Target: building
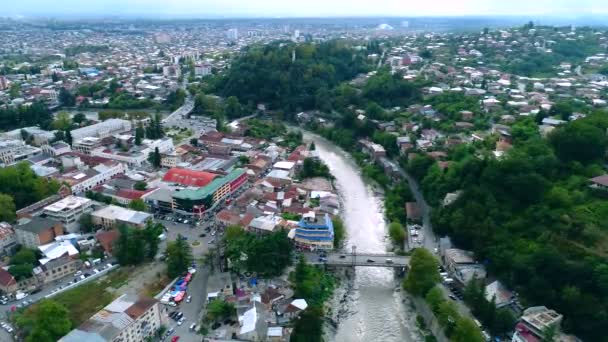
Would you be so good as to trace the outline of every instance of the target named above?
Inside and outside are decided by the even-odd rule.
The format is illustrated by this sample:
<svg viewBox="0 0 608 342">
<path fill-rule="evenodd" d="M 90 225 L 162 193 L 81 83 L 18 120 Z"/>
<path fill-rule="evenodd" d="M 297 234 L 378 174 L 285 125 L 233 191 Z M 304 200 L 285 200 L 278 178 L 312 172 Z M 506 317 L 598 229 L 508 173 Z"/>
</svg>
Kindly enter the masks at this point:
<svg viewBox="0 0 608 342">
<path fill-rule="evenodd" d="M 179 65 L 177 64 L 175 65 L 163 66 L 163 76 L 167 77 L 171 78 L 169 77 L 179 78 L 181 74 L 181 69 Z"/>
<path fill-rule="evenodd" d="M 297 245 L 303 248 L 311 250 L 322 249 L 333 249 L 334 233 L 333 224 L 329 214 L 317 215 L 312 211 L 311 211 L 303 215 L 302 219 L 298 222 L 298 226 L 295 230 L 295 234 L 294 239 Z"/>
<path fill-rule="evenodd" d="M 209 183 L 202 187 L 192 189 L 190 188 L 179 191 L 175 191 L 172 195 L 173 201 L 173 210 L 185 215 L 197 215 L 201 216 L 207 210 L 214 207 L 218 203 L 241 188 L 248 181 L 246 170 L 238 168 L 234 170 L 222 177 L 216 177 Z"/>
<path fill-rule="evenodd" d="M 71 152 L 72 150 L 70 146 L 64 142 L 60 141 L 58 141 L 51 144 L 45 144 L 41 146 L 42 151 L 47 154 L 51 156 L 55 157 Z"/>
<path fill-rule="evenodd" d="M 103 184 L 119 174 L 124 174 L 126 170 L 124 164 L 117 162 L 110 161 L 96 165 L 92 168 L 89 168 L 81 170 L 79 169 L 65 173 L 60 176 L 56 177 L 58 181 L 67 183 L 70 187 L 73 194 L 81 194 L 98 186 Z"/>
<path fill-rule="evenodd" d="M 382 157 L 386 157 L 386 152 L 383 146 L 364 139 L 360 139 L 359 142 L 362 148 L 362 152 L 366 153 L 367 154 L 375 160 L 376 159 Z"/>
<path fill-rule="evenodd" d="M 66 225 L 77 221 L 81 215 L 91 210 L 92 205 L 92 201 L 88 198 L 73 196 L 69 196 L 47 206 L 43 210 L 44 214 L 49 217 Z"/>
<path fill-rule="evenodd" d="M 137 342 L 152 338 L 163 323 L 159 302 L 155 299 L 124 294 L 105 307 L 75 329 L 59 340 L 59 342 L 80 342 L 84 341 L 93 342 Z"/>
<path fill-rule="evenodd" d="M 544 332 L 549 328 L 555 327 L 559 330 L 563 316 L 555 311 L 543 306 L 537 306 L 526 309 L 516 326 L 512 341 L 515 342 L 533 342 L 542 341 Z"/>
<path fill-rule="evenodd" d="M 203 187 L 207 185 L 213 181 L 217 177 L 219 177 L 219 175 L 207 172 L 190 170 L 191 169 L 176 168 L 172 168 L 165 174 L 162 180 L 167 183 L 171 183 L 182 186 Z"/>
<path fill-rule="evenodd" d="M 497 308 L 501 308 L 512 304 L 516 302 L 516 297 L 514 293 L 507 289 L 500 281 L 497 280 L 487 285 L 486 285 L 484 293 L 485 297 L 488 302 L 492 302 L 493 300 Z"/>
<path fill-rule="evenodd" d="M 91 213 L 94 224 L 104 227 L 105 229 L 109 229 L 113 228 L 117 225 L 124 224 L 142 229 L 148 221 L 152 220 L 153 216 L 150 214 L 144 212 L 136 211 L 113 205 L 110 205 Z"/>
<path fill-rule="evenodd" d="M 276 216 L 272 215 L 260 216 L 255 218 L 251 220 L 247 228 L 250 231 L 259 234 L 270 233 L 274 232 L 277 227 L 281 224 L 282 220 L 281 216 Z"/>
<path fill-rule="evenodd" d="M 16 235 L 11 225 L 5 222 L 0 222 L 0 256 L 11 255 L 13 250 L 15 249 L 17 244 Z"/>
<path fill-rule="evenodd" d="M 79 270 L 83 266 L 83 261 L 77 258 L 78 254 L 77 253 L 75 258 L 65 255 L 47 262 L 43 265 L 34 268 L 33 273 L 42 280 L 45 285 L 73 274 Z"/>
<path fill-rule="evenodd" d="M 204 77 L 211 74 L 212 72 L 212 68 L 210 64 L 206 63 L 201 63 L 203 64 L 196 64 L 195 67 L 195 76 L 200 76 Z"/>
<path fill-rule="evenodd" d="M 20 140 L 4 140 L 0 142 L 0 163 L 6 166 L 14 164 L 20 161 L 24 160 L 41 153 L 41 149 L 26 144 Z"/>
<path fill-rule="evenodd" d="M 100 147 L 90 151 L 91 156 L 100 157 L 125 163 L 131 166 L 140 166 L 146 162 L 150 153 L 154 152 L 158 148 L 160 154 L 173 152 L 174 146 L 171 138 L 161 138 L 163 139 L 152 140 L 144 139 L 141 146 L 132 147 L 130 151 L 126 152 L 116 148 Z"/>
<path fill-rule="evenodd" d="M 102 138 L 110 136 L 114 134 L 130 131 L 132 128 L 131 122 L 127 120 L 119 119 L 109 119 L 102 122 L 81 128 L 73 130 L 71 132 L 72 139 L 75 141 L 87 137 L 95 137 Z"/>
<path fill-rule="evenodd" d="M 240 340 L 253 341 L 253 342 L 266 341 L 268 328 L 268 324 L 265 319 L 263 305 L 257 301 L 253 301 L 253 306 L 242 313 L 239 312 L 241 308 L 237 308 L 239 324 L 239 329 L 237 336 Z"/>
<path fill-rule="evenodd" d="M 17 243 L 29 248 L 35 248 L 41 245 L 47 244 L 54 241 L 55 238 L 64 234 L 63 226 L 61 222 L 46 218 L 36 217 L 24 218 L 20 219 L 14 229 L 16 236 Z"/>
<path fill-rule="evenodd" d="M 92 150 L 96 149 L 101 146 L 102 140 L 102 139 L 95 137 L 84 137 L 84 138 L 76 140 L 73 141 L 72 147 L 74 150 L 85 154 L 90 155 Z"/>
<path fill-rule="evenodd" d="M 235 41 L 233 40 L 238 40 L 238 29 L 234 28 L 230 28 L 226 33 L 226 37 L 230 40 Z"/>
<path fill-rule="evenodd" d="M 141 198 L 146 204 L 150 212 L 160 212 L 167 213 L 172 212 L 173 206 L 172 191 L 168 189 L 162 188 L 158 188 L 154 190 L 146 193 Z"/>
</svg>

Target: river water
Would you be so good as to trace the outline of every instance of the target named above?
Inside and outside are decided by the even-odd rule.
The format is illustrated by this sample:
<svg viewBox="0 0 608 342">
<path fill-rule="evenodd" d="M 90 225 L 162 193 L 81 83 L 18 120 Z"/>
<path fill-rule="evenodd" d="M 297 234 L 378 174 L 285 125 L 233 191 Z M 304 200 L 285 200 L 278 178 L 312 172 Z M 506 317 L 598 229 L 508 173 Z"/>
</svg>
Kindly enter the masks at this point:
<svg viewBox="0 0 608 342">
<path fill-rule="evenodd" d="M 401 286 L 392 269 L 368 267 L 357 267 L 352 281 L 338 289 L 332 308 L 341 314 L 337 317 L 338 327 L 330 339 L 337 342 L 362 342 L 377 341 L 388 342 L 419 341 L 420 339 L 415 327 L 415 315 L 409 307 L 403 304 L 402 293 L 394 290 Z M 384 217 L 383 198 L 363 181 L 359 168 L 349 155 L 332 143 L 313 134 L 304 132 L 304 140 L 313 140 L 320 157 L 328 166 L 336 179 L 335 184 L 342 201 L 342 215 L 347 231 L 347 238 L 344 249 L 351 251 L 352 245 L 356 246 L 357 253 L 382 253 L 387 251 L 387 246 L 390 242 L 386 236 L 386 225 Z"/>
</svg>

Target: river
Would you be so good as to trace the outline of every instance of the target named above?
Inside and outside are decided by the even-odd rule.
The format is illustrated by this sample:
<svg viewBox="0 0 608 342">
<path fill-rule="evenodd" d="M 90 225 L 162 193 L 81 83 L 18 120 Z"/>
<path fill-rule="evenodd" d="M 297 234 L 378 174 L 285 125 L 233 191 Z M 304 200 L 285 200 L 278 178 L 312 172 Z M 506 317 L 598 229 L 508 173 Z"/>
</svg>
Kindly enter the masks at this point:
<svg viewBox="0 0 608 342">
<path fill-rule="evenodd" d="M 343 313 L 338 318 L 338 326 L 332 339 L 337 342 L 377 341 L 388 342 L 419 341 L 420 339 L 415 327 L 415 315 L 408 305 L 403 305 L 403 293 L 394 290 L 401 285 L 391 269 L 368 267 L 357 267 L 351 284 L 342 286 L 337 296 L 346 300 L 336 299 L 337 310 Z M 328 166 L 336 179 L 335 185 L 342 201 L 342 215 L 347 231 L 346 250 L 350 251 L 354 244 L 358 253 L 368 252 L 373 253 L 386 252 L 389 243 L 384 215 L 383 198 L 363 181 L 359 168 L 349 155 L 332 143 L 311 133 L 304 132 L 304 139 L 308 141 L 313 140 L 320 157 Z"/>
</svg>

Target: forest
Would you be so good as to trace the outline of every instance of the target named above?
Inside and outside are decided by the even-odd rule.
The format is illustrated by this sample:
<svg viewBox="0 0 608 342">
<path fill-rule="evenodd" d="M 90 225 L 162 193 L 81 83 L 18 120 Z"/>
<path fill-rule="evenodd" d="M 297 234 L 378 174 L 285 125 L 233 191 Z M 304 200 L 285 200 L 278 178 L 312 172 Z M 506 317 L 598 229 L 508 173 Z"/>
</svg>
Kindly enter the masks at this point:
<svg viewBox="0 0 608 342">
<path fill-rule="evenodd" d="M 446 171 L 441 171 L 435 162 L 426 158 L 416 158 L 408 164 L 409 171 L 420 180 L 428 202 L 438 204 L 446 193 L 462 190 L 460 197 L 451 205 L 438 207 L 433 213 L 434 229 L 441 235 L 449 235 L 457 246 L 474 251 L 490 272 L 520 294 L 524 306 L 545 305 L 565 314 L 563 328 L 586 340 L 606 341 L 602 327 L 608 326 L 608 269 L 607 258 L 608 226 L 604 219 L 608 213 L 608 205 L 605 194 L 589 187 L 589 178 L 603 174 L 602 159 L 608 143 L 605 132 L 608 127 L 608 120 L 601 112 L 559 127 L 544 140 L 536 134 L 522 135 L 514 141 L 514 148 L 501 160 L 482 156 L 472 147 L 462 147 L 452 152 L 452 163 Z"/>
<path fill-rule="evenodd" d="M 57 181 L 39 177 L 32 171 L 27 163 L 19 163 L 17 165 L 0 169 L 0 194 L 9 194 L 17 210 L 27 206 L 56 193 L 59 189 L 60 185 Z"/>
<path fill-rule="evenodd" d="M 0 108 L 0 130 L 10 130 L 18 128 L 34 126 L 39 126 L 42 128 L 49 128 L 52 121 L 52 115 L 44 103 L 36 102 L 30 106 L 25 106 L 5 108 Z"/>
<path fill-rule="evenodd" d="M 272 109 L 280 109 L 289 114 L 293 114 L 298 111 L 311 109 L 327 95 L 329 91 L 342 82 L 351 79 L 359 73 L 368 71 L 365 61 L 365 55 L 357 53 L 350 47 L 348 42 L 340 41 L 332 41 L 327 43 L 317 44 L 303 44 L 297 45 L 290 43 L 278 42 L 263 46 L 252 46 L 234 61 L 229 71 L 226 75 L 215 80 L 214 88 L 218 94 L 224 97 L 237 96 L 241 103 L 264 103 Z"/>
</svg>

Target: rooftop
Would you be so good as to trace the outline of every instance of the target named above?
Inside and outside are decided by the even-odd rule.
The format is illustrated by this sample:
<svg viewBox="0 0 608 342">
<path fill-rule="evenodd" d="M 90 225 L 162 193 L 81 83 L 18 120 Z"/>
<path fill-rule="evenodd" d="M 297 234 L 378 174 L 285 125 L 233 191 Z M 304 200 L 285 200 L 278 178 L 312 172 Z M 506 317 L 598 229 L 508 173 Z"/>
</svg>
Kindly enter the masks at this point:
<svg viewBox="0 0 608 342">
<path fill-rule="evenodd" d="M 19 220 L 17 225 L 14 228 L 17 230 L 22 230 L 37 234 L 46 230 L 51 229 L 57 224 L 60 224 L 60 222 L 46 218 L 35 216 L 31 218 L 23 218 Z"/>
<path fill-rule="evenodd" d="M 187 169 L 179 168 L 172 168 L 167 172 L 163 178 L 163 182 L 173 183 L 177 183 L 186 186 L 190 186 L 203 187 L 207 185 L 213 181 L 219 175 L 211 173 L 202 171 L 196 171 Z"/>
<path fill-rule="evenodd" d="M 212 182 L 205 186 L 197 189 L 187 189 L 174 193 L 173 197 L 181 199 L 197 199 L 204 198 L 212 194 L 223 185 L 236 179 L 242 175 L 246 171 L 243 169 L 235 169 L 228 174 L 223 177 L 219 177 L 215 178 Z"/>
<path fill-rule="evenodd" d="M 87 198 L 75 196 L 68 196 L 52 204 L 45 207 L 44 210 L 51 212 L 57 212 L 73 210 L 81 207 L 91 202 L 91 200 Z"/>
</svg>

